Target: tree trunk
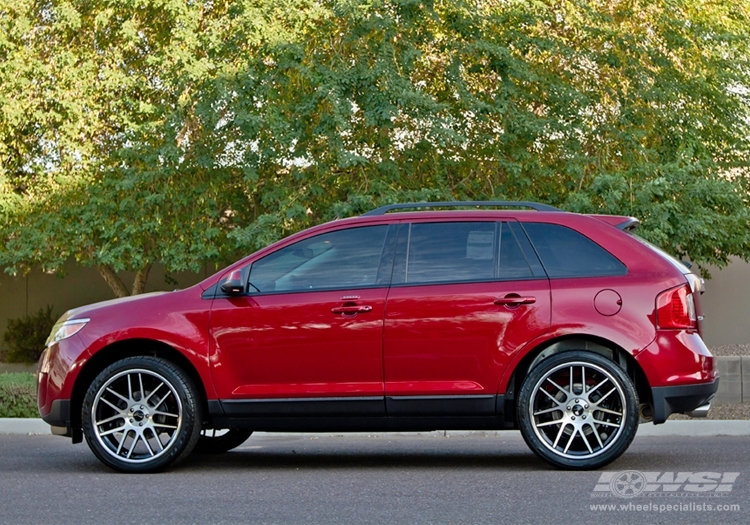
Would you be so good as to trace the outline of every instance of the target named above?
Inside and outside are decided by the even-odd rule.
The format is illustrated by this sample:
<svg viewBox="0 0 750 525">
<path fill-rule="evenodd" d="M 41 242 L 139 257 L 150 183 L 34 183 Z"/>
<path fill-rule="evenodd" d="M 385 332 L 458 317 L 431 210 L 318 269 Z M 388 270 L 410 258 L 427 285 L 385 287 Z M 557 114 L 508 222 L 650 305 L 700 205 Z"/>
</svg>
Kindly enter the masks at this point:
<svg viewBox="0 0 750 525">
<path fill-rule="evenodd" d="M 116 297 L 126 297 L 130 295 L 127 288 L 114 270 L 109 265 L 94 265 L 114 293 Z"/>
<path fill-rule="evenodd" d="M 148 277 L 152 264 L 148 263 L 137 272 L 133 284 L 131 294 L 136 295 L 143 293 L 145 289 Z"/>
</svg>

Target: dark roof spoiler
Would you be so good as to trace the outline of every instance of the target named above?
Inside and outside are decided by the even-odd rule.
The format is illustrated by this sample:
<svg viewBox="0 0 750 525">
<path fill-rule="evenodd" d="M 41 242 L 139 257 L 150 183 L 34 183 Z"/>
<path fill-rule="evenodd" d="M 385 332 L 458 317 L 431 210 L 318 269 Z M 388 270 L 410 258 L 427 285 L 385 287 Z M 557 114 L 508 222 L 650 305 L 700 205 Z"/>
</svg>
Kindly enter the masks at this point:
<svg viewBox="0 0 750 525">
<path fill-rule="evenodd" d="M 589 216 L 607 223 L 625 232 L 632 232 L 641 225 L 639 220 L 633 217 L 624 216 L 591 214 Z"/>
<path fill-rule="evenodd" d="M 365 213 L 361 216 L 376 216 L 383 215 L 393 210 L 404 209 L 429 208 L 468 207 L 502 207 L 529 208 L 536 211 L 553 212 L 563 211 L 554 207 L 540 203 L 524 201 L 458 201 L 456 202 L 432 202 L 406 203 L 394 204 L 383 206 Z"/>
<path fill-rule="evenodd" d="M 628 232 L 632 232 L 640 226 L 640 221 L 633 217 L 628 217 L 627 220 L 615 226 L 620 230 Z"/>
</svg>

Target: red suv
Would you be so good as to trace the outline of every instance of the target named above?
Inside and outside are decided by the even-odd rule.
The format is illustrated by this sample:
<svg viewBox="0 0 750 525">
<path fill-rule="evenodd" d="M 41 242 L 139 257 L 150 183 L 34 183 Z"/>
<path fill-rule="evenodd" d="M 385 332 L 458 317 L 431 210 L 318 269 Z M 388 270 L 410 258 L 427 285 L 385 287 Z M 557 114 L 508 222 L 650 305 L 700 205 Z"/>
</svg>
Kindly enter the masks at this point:
<svg viewBox="0 0 750 525">
<path fill-rule="evenodd" d="M 247 257 L 191 288 L 167 293 L 154 293 L 73 309 L 55 325 L 39 365 L 38 402 L 41 415 L 56 434 L 86 441 L 96 456 L 108 466 L 125 472 L 150 472 L 169 466 L 195 450 L 221 453 L 242 444 L 253 431 L 402 431 L 519 429 L 530 448 L 548 463 L 567 469 L 595 469 L 617 459 L 631 444 L 640 420 L 662 423 L 674 412 L 704 415 L 719 383 L 713 358 L 702 340 L 698 297 L 702 284 L 684 265 L 630 233 L 638 221 L 630 217 L 578 215 L 535 203 L 465 202 L 400 204 L 376 209 L 359 217 L 334 221 L 295 234 Z M 448 207 L 482 209 L 439 211 Z"/>
</svg>

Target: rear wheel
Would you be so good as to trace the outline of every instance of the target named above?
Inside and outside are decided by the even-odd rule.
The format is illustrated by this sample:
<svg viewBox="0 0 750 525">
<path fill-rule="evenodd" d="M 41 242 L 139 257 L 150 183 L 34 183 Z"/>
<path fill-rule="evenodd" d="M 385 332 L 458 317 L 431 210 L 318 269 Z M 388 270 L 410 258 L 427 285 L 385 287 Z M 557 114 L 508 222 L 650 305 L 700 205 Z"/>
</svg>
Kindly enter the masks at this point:
<svg viewBox="0 0 750 525">
<path fill-rule="evenodd" d="M 637 394 L 630 378 L 613 362 L 597 354 L 581 351 L 559 353 L 539 363 L 528 375 L 519 394 L 517 409 L 520 430 L 528 446 L 539 456 L 555 466 L 568 469 L 595 469 L 614 461 L 628 448 L 636 433 L 639 419 Z"/>
<path fill-rule="evenodd" d="M 195 386 L 185 372 L 170 362 L 163 359 L 152 357 L 131 357 L 114 363 L 101 372 L 90 386 L 83 402 L 82 415 L 83 430 L 87 443 L 96 456 L 105 464 L 116 470 L 124 472 L 151 472 L 160 470 L 181 460 L 188 455 L 197 442 L 200 434 L 201 406 Z"/>
<path fill-rule="evenodd" d="M 227 452 L 243 444 L 251 435 L 253 431 L 241 429 L 207 429 L 202 431 L 194 451 L 195 453 L 204 454 L 219 454 Z"/>
</svg>

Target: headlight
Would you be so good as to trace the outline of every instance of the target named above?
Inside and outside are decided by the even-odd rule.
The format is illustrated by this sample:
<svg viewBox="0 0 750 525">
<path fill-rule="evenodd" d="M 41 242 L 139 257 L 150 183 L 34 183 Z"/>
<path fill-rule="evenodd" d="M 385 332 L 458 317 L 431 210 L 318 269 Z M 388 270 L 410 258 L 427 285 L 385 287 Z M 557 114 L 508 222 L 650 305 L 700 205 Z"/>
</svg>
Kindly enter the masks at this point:
<svg viewBox="0 0 750 525">
<path fill-rule="evenodd" d="M 81 330 L 91 319 L 86 318 L 78 319 L 68 320 L 64 322 L 55 324 L 46 342 L 46 346 L 48 347 L 61 340 L 71 337 Z"/>
</svg>

